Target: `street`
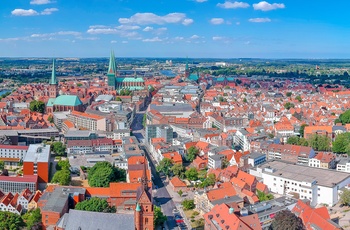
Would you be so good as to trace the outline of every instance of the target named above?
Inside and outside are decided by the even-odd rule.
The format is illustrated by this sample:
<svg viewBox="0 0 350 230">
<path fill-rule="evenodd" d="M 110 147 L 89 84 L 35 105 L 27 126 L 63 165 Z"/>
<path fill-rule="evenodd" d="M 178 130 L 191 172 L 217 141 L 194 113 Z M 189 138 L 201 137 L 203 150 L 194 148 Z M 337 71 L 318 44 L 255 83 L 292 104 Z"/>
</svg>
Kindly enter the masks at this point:
<svg viewBox="0 0 350 230">
<path fill-rule="evenodd" d="M 153 183 L 157 188 L 155 194 L 154 193 L 155 204 L 160 205 L 161 208 L 164 215 L 166 215 L 168 219 L 167 221 L 167 225 L 169 229 L 174 229 L 177 227 L 174 216 L 172 211 L 176 208 L 176 206 L 171 196 L 167 190 L 162 180 L 157 173 L 156 170 L 154 161 L 148 151 L 147 146 L 143 144 L 144 134 L 142 122 L 145 111 L 141 111 L 136 114 L 134 120 L 131 125 L 132 132 L 134 136 L 138 139 L 141 144 L 141 148 L 145 151 L 147 158 L 150 164 L 151 170 L 153 177 Z"/>
</svg>

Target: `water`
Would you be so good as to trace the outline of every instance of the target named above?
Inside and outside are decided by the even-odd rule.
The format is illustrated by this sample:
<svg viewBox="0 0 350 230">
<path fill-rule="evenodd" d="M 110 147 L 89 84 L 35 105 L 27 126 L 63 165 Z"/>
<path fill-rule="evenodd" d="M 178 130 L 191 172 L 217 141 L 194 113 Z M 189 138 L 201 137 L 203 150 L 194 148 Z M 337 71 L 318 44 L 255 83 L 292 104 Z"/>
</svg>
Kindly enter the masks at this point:
<svg viewBox="0 0 350 230">
<path fill-rule="evenodd" d="M 4 90 L 0 90 L 0 96 L 1 96 L 9 92 L 11 92 L 11 90 L 7 89 L 2 89 Z"/>
<path fill-rule="evenodd" d="M 168 70 L 162 70 L 161 69 L 160 74 L 168 77 L 175 77 L 178 75 L 173 72 L 174 71 Z"/>
</svg>

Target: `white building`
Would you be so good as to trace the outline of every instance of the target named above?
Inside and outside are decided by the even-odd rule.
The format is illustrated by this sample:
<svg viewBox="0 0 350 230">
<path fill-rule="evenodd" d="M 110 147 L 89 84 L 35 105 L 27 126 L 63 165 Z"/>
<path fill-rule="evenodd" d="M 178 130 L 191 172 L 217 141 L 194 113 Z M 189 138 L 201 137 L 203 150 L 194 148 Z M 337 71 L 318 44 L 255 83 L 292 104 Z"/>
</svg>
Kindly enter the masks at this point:
<svg viewBox="0 0 350 230">
<path fill-rule="evenodd" d="M 339 171 L 350 173 L 350 159 L 346 158 L 342 159 L 341 158 L 340 162 L 338 162 L 336 170 Z"/>
<path fill-rule="evenodd" d="M 68 120 L 72 122 L 75 126 L 79 128 L 84 128 L 93 131 L 99 130 L 102 131 L 106 131 L 107 126 L 106 123 L 106 118 L 96 115 L 89 114 L 85 113 L 82 113 L 77 111 L 73 111 L 72 113 L 68 115 Z"/>
<path fill-rule="evenodd" d="M 28 148 L 28 146 L 24 146 L 6 145 L 0 145 L 0 158 L 4 158 L 2 160 L 4 161 L 5 165 L 10 165 L 8 166 L 16 165 L 24 158 L 27 152 Z"/>
<path fill-rule="evenodd" d="M 216 155 L 212 155 L 208 157 L 208 168 L 211 169 L 211 168 L 213 169 L 217 169 L 222 167 L 222 162 L 225 157 L 225 155 L 218 154 Z"/>
<path fill-rule="evenodd" d="M 259 167 L 250 170 L 250 174 L 263 178 L 263 182 L 272 192 L 288 196 L 297 196 L 301 199 L 310 199 L 312 207 L 318 204 L 326 204 L 333 207 L 339 200 L 338 191 L 350 183 L 350 175 L 346 173 L 323 169 L 317 168 L 313 168 L 306 166 L 290 164 L 290 163 L 276 161 L 272 161 L 264 164 Z"/>
</svg>

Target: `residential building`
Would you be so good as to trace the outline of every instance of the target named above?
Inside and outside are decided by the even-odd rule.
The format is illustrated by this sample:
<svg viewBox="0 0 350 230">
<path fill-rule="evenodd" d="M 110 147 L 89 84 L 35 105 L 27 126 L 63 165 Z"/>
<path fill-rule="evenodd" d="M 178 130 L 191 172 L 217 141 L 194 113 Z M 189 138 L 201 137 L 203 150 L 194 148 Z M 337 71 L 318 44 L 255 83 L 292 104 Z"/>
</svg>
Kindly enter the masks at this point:
<svg viewBox="0 0 350 230">
<path fill-rule="evenodd" d="M 106 131 L 107 127 L 106 118 L 98 115 L 89 114 L 76 111 L 72 111 L 71 114 L 67 115 L 68 116 L 68 120 L 72 122 L 76 127 L 80 129 L 84 129 L 92 131 L 96 131 L 98 130 L 102 131 Z"/>
<path fill-rule="evenodd" d="M 226 158 L 225 155 L 217 154 L 216 155 L 212 155 L 208 156 L 208 166 L 209 170 L 211 168 L 215 169 L 220 168 L 222 167 L 222 163 L 225 158 Z"/>
<path fill-rule="evenodd" d="M 181 190 L 182 192 L 186 192 L 188 189 L 186 183 L 181 180 L 176 176 L 172 178 L 169 182 L 169 184 L 172 188 L 174 192 L 177 192 Z"/>
<path fill-rule="evenodd" d="M 0 211 L 6 211 L 20 215 L 22 213 L 23 209 L 21 205 L 17 203 L 19 196 L 18 192 L 14 195 L 11 193 L 6 194 L 6 195 L 0 191 Z"/>
<path fill-rule="evenodd" d="M 23 175 L 38 175 L 39 181 L 41 183 L 48 183 L 49 181 L 49 169 L 50 149 L 50 145 L 42 144 L 30 144 L 27 153 L 23 160 Z M 34 190 L 30 190 L 32 191 L 36 191 L 36 189 Z"/>
<path fill-rule="evenodd" d="M 31 191 L 36 191 L 38 188 L 38 175 L 25 175 L 22 177 L 2 176 L 0 176 L 0 190 L 5 193 L 10 193 L 8 192 L 15 193 L 19 193 L 28 188 Z"/>
<path fill-rule="evenodd" d="M 309 161 L 309 166 L 311 167 L 315 167 L 327 169 L 335 169 L 336 167 L 336 155 L 332 153 L 328 152 L 318 152 L 316 156 L 314 158 L 310 158 Z"/>
<path fill-rule="evenodd" d="M 252 153 L 246 156 L 248 156 L 248 164 L 252 165 L 254 167 L 263 163 L 266 162 L 266 155 L 264 154 L 259 153 L 256 152 Z"/>
<path fill-rule="evenodd" d="M 26 189 L 25 189 L 20 193 L 17 203 L 21 205 L 24 210 L 27 210 L 28 209 L 28 205 L 30 201 L 33 197 L 34 196 L 33 192 L 31 192 L 28 188 Z"/>
<path fill-rule="evenodd" d="M 67 153 L 70 154 L 82 154 L 99 152 L 112 153 L 116 150 L 116 147 L 112 139 L 104 138 L 98 138 L 100 139 L 84 140 L 68 140 L 67 143 Z"/>
<path fill-rule="evenodd" d="M 338 192 L 344 187 L 350 183 L 350 175 L 347 173 L 336 171 L 310 167 L 302 165 L 298 165 L 290 163 L 277 161 L 270 161 L 272 162 L 267 162 L 253 169 L 249 170 L 250 174 L 263 179 L 263 183 L 268 186 L 271 192 L 283 195 L 294 197 L 301 199 L 310 199 L 312 207 L 318 204 L 326 204 L 330 206 L 334 205 L 339 201 Z"/>
<path fill-rule="evenodd" d="M 286 144 L 285 145 L 279 144 L 270 144 L 267 149 L 268 153 L 267 154 L 268 159 L 274 159 L 281 160 L 289 162 L 294 163 L 309 165 L 309 159 L 314 158 L 316 154 L 314 150 L 310 147 L 301 146 Z"/>
<path fill-rule="evenodd" d="M 339 171 L 350 173 L 350 160 L 347 156 L 346 158 L 341 158 L 339 162 L 338 161 L 337 166 L 336 170 Z"/>
<path fill-rule="evenodd" d="M 28 149 L 28 146 L 24 146 L 8 145 L 0 145 L 0 160 L 2 160 L 5 164 L 7 166 L 17 166 L 19 162 L 23 160 L 23 158 L 26 154 Z"/>
<path fill-rule="evenodd" d="M 39 200 L 42 195 L 42 192 L 38 190 L 37 190 L 33 196 L 32 197 L 27 207 L 28 211 L 33 210 L 37 208 L 38 208 L 38 204 Z"/>
<path fill-rule="evenodd" d="M 149 144 L 152 138 L 162 138 L 168 143 L 172 143 L 173 139 L 173 129 L 171 126 L 167 125 L 148 125 L 147 124 L 145 133 L 146 135 L 146 140 Z"/>
</svg>

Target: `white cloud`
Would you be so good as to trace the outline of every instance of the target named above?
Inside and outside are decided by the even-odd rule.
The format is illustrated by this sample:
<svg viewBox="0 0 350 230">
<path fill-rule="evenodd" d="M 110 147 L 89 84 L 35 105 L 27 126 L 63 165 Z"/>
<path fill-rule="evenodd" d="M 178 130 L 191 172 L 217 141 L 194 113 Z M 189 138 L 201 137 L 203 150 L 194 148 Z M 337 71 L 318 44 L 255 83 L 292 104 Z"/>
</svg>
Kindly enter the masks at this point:
<svg viewBox="0 0 350 230">
<path fill-rule="evenodd" d="M 32 9 L 24 10 L 26 9 L 16 9 L 12 11 L 11 14 L 15 16 L 33 16 L 38 15 L 40 14 L 36 11 Z"/>
<path fill-rule="evenodd" d="M 155 38 L 148 39 L 144 39 L 141 41 L 146 42 L 162 42 L 163 40 L 158 37 L 153 37 Z"/>
<path fill-rule="evenodd" d="M 167 30 L 167 28 L 165 27 L 160 27 L 162 28 L 155 29 L 153 32 L 153 34 L 158 35 L 164 34 Z"/>
<path fill-rule="evenodd" d="M 36 38 L 50 37 L 58 35 L 61 36 L 65 36 L 69 35 L 76 36 L 81 36 L 81 33 L 80 32 L 72 31 L 58 31 L 60 32 L 51 33 L 37 34 L 33 34 L 29 37 Z"/>
<path fill-rule="evenodd" d="M 162 25 L 160 24 L 175 23 L 181 23 L 185 25 L 188 25 L 194 22 L 193 21 L 192 19 L 186 18 L 186 14 L 182 13 L 170 13 L 166 15 L 162 16 L 157 15 L 153 13 L 137 13 L 135 14 L 129 18 L 119 18 L 119 23 L 124 24 L 135 24 L 142 25 L 153 24 L 157 24 Z"/>
<path fill-rule="evenodd" d="M 210 21 L 211 24 L 215 25 L 219 25 L 224 23 L 225 22 L 223 18 L 212 18 Z"/>
<path fill-rule="evenodd" d="M 272 10 L 281 9 L 285 8 L 285 5 L 282 3 L 275 3 L 271 4 L 265 1 L 261 1 L 261 2 L 254 4 L 253 5 L 254 10 L 268 11 Z"/>
<path fill-rule="evenodd" d="M 271 22 L 271 19 L 267 18 L 252 18 L 248 20 L 249 22 L 260 23 Z"/>
<path fill-rule="evenodd" d="M 129 42 L 127 41 L 122 41 L 123 44 L 127 44 Z"/>
<path fill-rule="evenodd" d="M 30 1 L 30 4 L 35 5 L 41 5 L 53 3 L 52 1 L 48 0 L 34 0 Z"/>
<path fill-rule="evenodd" d="M 44 9 L 41 13 L 41 15 L 50 15 L 54 12 L 58 11 L 58 9 L 56 8 L 46 8 L 48 9 Z"/>
<path fill-rule="evenodd" d="M 119 42 L 115 40 L 112 40 L 111 43 L 114 44 Z"/>
<path fill-rule="evenodd" d="M 80 36 L 81 34 L 81 33 L 76 31 L 60 31 L 56 33 L 59 35 L 65 35 Z"/>
<path fill-rule="evenodd" d="M 130 39 L 141 39 L 141 38 L 138 33 L 138 32 L 134 31 L 138 28 L 132 26 L 124 25 L 116 27 L 109 27 L 101 25 L 93 25 L 92 27 L 91 25 L 87 31 L 88 34 L 117 34 L 122 37 L 127 37 Z"/>
<path fill-rule="evenodd" d="M 125 25 L 121 25 L 115 28 L 118 28 L 116 29 L 123 30 L 137 30 L 141 28 L 138 26 Z"/>
<path fill-rule="evenodd" d="M 92 34 L 115 34 L 119 33 L 119 30 L 118 30 L 114 28 L 100 27 L 99 25 L 98 27 L 94 26 L 90 26 L 88 30 L 87 29 L 87 33 Z"/>
<path fill-rule="evenodd" d="M 201 38 L 197 35 L 194 35 L 189 38 L 191 39 L 197 39 Z"/>
<path fill-rule="evenodd" d="M 218 41 L 223 40 L 226 38 L 224 37 L 219 36 L 216 36 L 212 37 L 213 42 L 214 41 Z"/>
<path fill-rule="evenodd" d="M 174 38 L 174 39 L 179 41 L 184 40 L 184 37 L 178 36 Z"/>
<path fill-rule="evenodd" d="M 201 3 L 208 1 L 206 0 L 195 0 L 196 2 Z"/>
<path fill-rule="evenodd" d="M 143 29 L 144 32 L 148 32 L 153 30 L 153 27 L 150 27 L 148 26 Z"/>
<path fill-rule="evenodd" d="M 223 3 L 218 3 L 217 6 L 225 9 L 232 9 L 243 8 L 247 8 L 251 6 L 248 3 L 235 1 L 236 2 L 226 1 Z"/>
</svg>

